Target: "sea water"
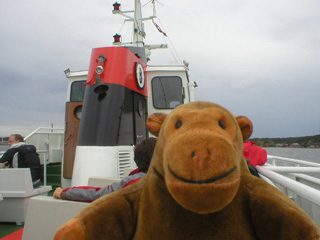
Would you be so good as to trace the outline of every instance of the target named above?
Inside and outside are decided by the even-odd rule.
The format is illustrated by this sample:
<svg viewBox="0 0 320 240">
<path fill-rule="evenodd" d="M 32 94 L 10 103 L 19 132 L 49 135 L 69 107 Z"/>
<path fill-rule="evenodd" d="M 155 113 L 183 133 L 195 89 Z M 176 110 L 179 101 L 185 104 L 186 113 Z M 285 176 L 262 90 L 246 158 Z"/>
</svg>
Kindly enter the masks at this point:
<svg viewBox="0 0 320 240">
<path fill-rule="evenodd" d="M 318 148 L 265 148 L 268 154 L 271 155 L 289 158 L 301 160 L 308 161 L 316 163 L 320 163 L 320 149 Z M 292 164 L 289 164 L 285 162 L 280 161 L 276 163 L 279 166 L 292 166 Z M 315 173 L 313 174 L 309 173 L 311 174 L 306 174 L 317 178 L 320 178 L 320 173 Z M 270 163 L 272 162 L 267 161 Z"/>
<path fill-rule="evenodd" d="M 309 161 L 317 163 L 320 163 L 320 148 L 263 148 L 267 150 L 267 154 L 277 156 L 291 158 L 301 160 Z"/>
<path fill-rule="evenodd" d="M 264 148 L 267 152 L 269 155 L 273 155 L 277 156 L 290 158 L 315 162 L 316 163 L 320 163 L 320 148 Z M 0 153 L 1 151 L 5 151 L 10 147 L 7 145 L 0 145 Z"/>
<path fill-rule="evenodd" d="M 1 151 L 5 151 L 10 147 L 7 145 L 0 145 L 0 153 Z"/>
</svg>

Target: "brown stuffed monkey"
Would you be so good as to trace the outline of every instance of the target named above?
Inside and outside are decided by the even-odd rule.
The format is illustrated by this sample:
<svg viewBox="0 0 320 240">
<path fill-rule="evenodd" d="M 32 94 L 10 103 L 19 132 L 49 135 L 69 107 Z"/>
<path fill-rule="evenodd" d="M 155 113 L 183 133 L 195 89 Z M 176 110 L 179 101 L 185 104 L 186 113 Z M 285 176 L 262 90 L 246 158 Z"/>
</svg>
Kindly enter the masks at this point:
<svg viewBox="0 0 320 240">
<path fill-rule="evenodd" d="M 165 240 L 222 239 L 281 239 L 285 240 L 302 239 L 320 239 L 320 230 L 305 212 L 284 194 L 264 181 L 251 175 L 242 153 L 243 149 L 243 141 L 242 134 L 235 118 L 229 111 L 218 105 L 206 102 L 192 102 L 178 107 L 169 114 L 154 114 L 149 117 L 147 123 L 150 132 L 158 137 L 153 159 L 147 175 L 137 182 L 127 187 L 96 200 L 58 230 L 55 240 L 90 239 L 94 240 L 109 239 L 139 239 L 143 240 L 154 239 Z"/>
</svg>

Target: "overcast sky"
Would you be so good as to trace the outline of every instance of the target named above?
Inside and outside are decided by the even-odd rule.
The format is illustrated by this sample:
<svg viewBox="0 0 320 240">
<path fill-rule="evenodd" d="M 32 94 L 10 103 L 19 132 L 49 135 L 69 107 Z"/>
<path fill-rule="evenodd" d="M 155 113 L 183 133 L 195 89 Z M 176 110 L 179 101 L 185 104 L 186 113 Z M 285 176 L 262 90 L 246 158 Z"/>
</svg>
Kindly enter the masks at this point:
<svg viewBox="0 0 320 240">
<path fill-rule="evenodd" d="M 203 100 L 217 103 L 227 108 L 235 115 L 247 115 L 255 125 L 252 137 L 286 137 L 307 136 L 320 134 L 320 0 L 270 0 L 266 1 L 254 0 L 161 0 L 161 4 L 157 4 L 158 23 L 170 38 L 165 39 L 150 22 L 145 22 L 147 34 L 145 44 L 166 43 L 172 44 L 179 57 L 177 60 L 187 60 L 190 64 L 190 78 L 200 86 L 195 90 L 195 100 Z M 20 133 L 25 136 L 38 127 L 50 127 L 52 122 L 55 127 L 63 127 L 67 85 L 63 70 L 69 67 L 72 71 L 88 69 L 91 49 L 96 47 L 111 46 L 114 33 L 120 33 L 124 42 L 131 41 L 131 25 L 127 23 L 123 25 L 123 17 L 111 14 L 113 1 L 105 0 L 0 0 L 0 132 L 0 136 L 7 136 L 13 133 Z M 174 60 L 169 49 L 152 52 L 150 64 L 168 64 Z M 119 0 L 122 10 L 133 10 L 133 0 Z M 147 0 L 141 0 L 146 17 L 151 15 L 151 7 Z"/>
</svg>

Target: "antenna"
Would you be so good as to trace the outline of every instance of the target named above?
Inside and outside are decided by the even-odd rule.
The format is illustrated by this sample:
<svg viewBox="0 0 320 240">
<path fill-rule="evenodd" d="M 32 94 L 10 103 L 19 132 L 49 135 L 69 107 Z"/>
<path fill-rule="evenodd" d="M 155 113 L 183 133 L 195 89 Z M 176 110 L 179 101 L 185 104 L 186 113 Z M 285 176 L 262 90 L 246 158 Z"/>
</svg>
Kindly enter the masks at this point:
<svg viewBox="0 0 320 240">
<path fill-rule="evenodd" d="M 146 34 L 144 30 L 144 26 L 143 21 L 150 20 L 154 18 L 155 18 L 155 16 L 151 16 L 147 18 L 142 18 L 142 16 L 141 5 L 140 0 L 135 0 L 135 8 L 134 10 L 126 11 L 122 11 L 120 8 L 121 4 L 117 2 L 113 4 L 114 7 L 113 14 L 119 14 L 125 17 L 125 22 L 133 22 L 133 42 L 129 44 L 134 46 L 141 47 L 145 46 L 144 45 L 143 39 L 145 38 Z M 129 15 L 128 14 L 128 13 L 132 14 L 133 12 L 133 17 Z M 127 43 L 125 43 L 121 45 L 130 45 Z"/>
<path fill-rule="evenodd" d="M 113 5 L 114 7 L 113 14 L 119 14 L 125 17 L 125 22 L 133 22 L 133 42 L 127 43 L 121 43 L 121 35 L 116 34 L 115 36 L 114 34 L 114 40 L 113 45 L 123 46 L 128 45 L 132 45 L 138 47 L 143 47 L 148 50 L 163 48 L 168 48 L 167 44 L 147 45 L 145 45 L 143 40 L 146 36 L 146 34 L 144 30 L 144 26 L 143 21 L 152 20 L 158 29 L 162 34 L 166 35 L 155 23 L 153 19 L 156 18 L 155 4 L 155 0 L 151 0 L 153 5 L 153 15 L 148 17 L 149 18 L 142 18 L 142 16 L 141 5 L 140 0 L 135 0 L 135 10 L 126 11 L 122 11 L 120 8 L 121 4 L 117 2 L 116 1 Z M 151 51 L 146 51 L 147 58 L 151 55 Z M 133 17 L 128 14 L 133 14 Z"/>
<path fill-rule="evenodd" d="M 135 0 L 135 6 L 134 10 L 126 11 L 122 11 L 120 8 L 121 4 L 117 2 L 116 1 L 113 5 L 114 9 L 112 10 L 113 14 L 120 14 L 120 15 L 125 17 L 125 22 L 133 22 L 133 42 L 131 43 L 121 43 L 118 41 L 114 41 L 114 45 L 131 45 L 139 47 L 145 47 L 144 44 L 143 40 L 146 36 L 146 34 L 144 30 L 144 26 L 143 22 L 148 20 L 152 20 L 154 23 L 153 19 L 156 18 L 155 4 L 155 0 L 152 0 L 153 8 L 153 15 L 147 18 L 142 18 L 142 16 L 141 5 L 140 0 Z M 155 49 L 160 47 L 157 46 L 161 46 L 160 48 L 167 48 L 167 44 L 160 44 L 156 45 L 148 45 L 148 49 Z M 118 38 L 119 40 L 121 36 L 119 34 Z M 128 14 L 132 14 L 133 12 L 133 17 Z"/>
</svg>

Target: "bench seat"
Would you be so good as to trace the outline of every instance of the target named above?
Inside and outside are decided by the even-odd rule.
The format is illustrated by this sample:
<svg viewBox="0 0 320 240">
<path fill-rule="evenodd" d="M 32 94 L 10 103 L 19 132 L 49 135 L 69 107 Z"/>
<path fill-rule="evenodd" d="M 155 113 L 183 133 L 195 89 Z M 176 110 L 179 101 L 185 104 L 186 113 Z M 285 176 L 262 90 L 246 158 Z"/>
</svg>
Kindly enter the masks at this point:
<svg viewBox="0 0 320 240">
<path fill-rule="evenodd" d="M 30 170 L 29 168 L 18 168 L 16 169 L 0 169 L 0 195 L 2 196 L 2 200 L 0 202 L 0 221 L 7 222 L 16 222 L 17 225 L 21 225 L 25 220 L 27 207 L 29 199 L 34 196 L 43 195 L 47 195 L 48 192 L 52 190 L 52 186 L 42 186 L 34 189 L 33 187 Z"/>
<path fill-rule="evenodd" d="M 98 176 L 96 177 L 94 176 L 92 177 L 90 177 L 88 181 L 88 186 L 97 187 L 104 187 L 112 184 L 113 183 L 122 181 L 120 180 L 122 179 L 114 178 L 98 177 Z"/>
<path fill-rule="evenodd" d="M 27 213 L 22 240 L 32 240 L 36 239 L 47 240 L 45 239 L 52 240 L 57 230 L 65 223 L 78 213 L 82 209 L 89 205 L 89 203 L 57 199 L 52 197 L 41 196 L 37 196 L 30 199 L 27 211 Z M 93 177 L 95 176 L 89 178 L 88 182 L 88 186 L 101 187 L 109 185 L 115 182 L 119 182 L 122 180 L 120 179 L 101 177 Z"/>
<path fill-rule="evenodd" d="M 33 240 L 37 239 L 46 240 L 52 240 L 57 230 L 65 223 L 78 213 L 82 209 L 89 205 L 89 203 L 80 202 L 57 199 L 52 197 L 44 196 L 38 196 L 30 199 L 27 211 L 27 213 L 22 240 Z"/>
</svg>

